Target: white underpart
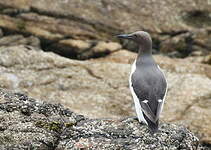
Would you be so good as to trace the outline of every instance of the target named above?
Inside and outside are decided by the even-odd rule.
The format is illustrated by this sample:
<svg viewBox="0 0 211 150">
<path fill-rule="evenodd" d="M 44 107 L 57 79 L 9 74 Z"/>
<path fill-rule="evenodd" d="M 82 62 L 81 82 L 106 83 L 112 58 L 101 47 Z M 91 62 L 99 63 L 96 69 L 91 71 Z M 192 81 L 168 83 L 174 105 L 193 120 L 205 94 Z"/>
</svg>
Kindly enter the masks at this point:
<svg viewBox="0 0 211 150">
<path fill-rule="evenodd" d="M 133 98 L 135 104 L 135 108 L 136 112 L 139 122 L 143 122 L 148 125 L 148 124 L 143 115 L 142 109 L 138 98 L 134 91 L 133 87 L 132 86 L 132 74 L 135 72 L 136 68 L 136 60 L 135 60 L 132 66 L 131 73 L 129 79 L 129 84 L 130 88 Z"/>
<path fill-rule="evenodd" d="M 159 65 L 157 65 L 158 69 L 162 72 L 165 78 L 167 84 L 165 93 L 162 104 L 161 109 L 160 113 L 161 111 L 162 113 L 164 102 L 165 102 L 165 98 L 167 93 L 168 85 L 165 75 L 161 68 L 160 69 Z M 159 101 L 159 100 L 158 99 L 158 101 Z M 161 101 L 162 101 L 162 100 L 161 99 Z"/>
</svg>

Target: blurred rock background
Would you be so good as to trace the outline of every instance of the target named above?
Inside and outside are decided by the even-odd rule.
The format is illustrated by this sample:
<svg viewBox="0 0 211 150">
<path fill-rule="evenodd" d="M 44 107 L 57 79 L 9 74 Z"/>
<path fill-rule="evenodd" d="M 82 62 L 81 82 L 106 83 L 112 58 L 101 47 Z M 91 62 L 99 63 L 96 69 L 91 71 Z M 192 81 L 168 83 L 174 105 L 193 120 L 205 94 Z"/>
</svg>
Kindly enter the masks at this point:
<svg viewBox="0 0 211 150">
<path fill-rule="evenodd" d="M 161 117 L 161 121 L 183 124 L 198 136 L 202 144 L 211 147 L 211 51 L 211 2 L 208 0 L 188 0 L 184 1 L 172 0 L 164 0 L 160 1 L 148 0 L 97 0 L 95 1 L 89 0 L 0 0 L 0 87 L 28 94 L 30 96 L 53 103 L 59 103 L 79 114 L 94 118 L 120 118 L 135 115 L 132 98 L 128 86 L 128 78 L 130 70 L 130 65 L 136 57 L 136 51 L 137 47 L 134 43 L 127 41 L 120 41 L 114 36 L 121 33 L 128 33 L 140 30 L 148 31 L 151 35 L 153 40 L 153 51 L 156 60 L 164 71 L 167 78 L 169 87 L 165 107 Z"/>
</svg>

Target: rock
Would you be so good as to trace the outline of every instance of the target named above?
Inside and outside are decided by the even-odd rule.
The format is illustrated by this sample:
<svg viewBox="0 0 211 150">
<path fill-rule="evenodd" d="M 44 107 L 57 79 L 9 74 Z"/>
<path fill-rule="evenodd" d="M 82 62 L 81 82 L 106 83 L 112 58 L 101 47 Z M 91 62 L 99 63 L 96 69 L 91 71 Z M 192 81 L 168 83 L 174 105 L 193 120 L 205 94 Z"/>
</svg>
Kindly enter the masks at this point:
<svg viewBox="0 0 211 150">
<path fill-rule="evenodd" d="M 80 61 L 63 58 L 51 53 L 29 50 L 23 46 L 0 47 L 0 75 L 1 87 L 21 92 L 27 93 L 28 95 L 37 99 L 42 99 L 51 103 L 60 103 L 77 113 L 94 118 L 121 118 L 133 115 L 135 114 L 133 101 L 128 86 L 128 80 L 130 69 L 130 65 L 126 63 L 133 61 L 136 54 L 121 50 L 111 53 L 108 57 L 86 61 Z M 177 59 L 172 59 L 159 55 L 154 57 L 167 76 L 169 90 L 167 95 L 163 113 L 161 115 L 161 120 L 167 122 L 183 124 L 189 128 L 197 134 L 202 142 L 211 143 L 210 114 L 211 108 L 210 104 L 211 82 L 211 66 L 203 64 L 191 63 L 185 60 Z"/>
<path fill-rule="evenodd" d="M 207 56 L 206 55 L 203 61 L 203 63 L 208 64 L 210 64 L 211 66 L 211 54 Z"/>
<path fill-rule="evenodd" d="M 0 39 L 3 35 L 3 32 L 0 27 Z"/>
<path fill-rule="evenodd" d="M 65 1 L 65 2 L 54 0 L 23 1 L 15 0 L 15 2 L 9 2 L 5 0 L 2 0 L 0 4 L 24 10 L 28 10 L 32 7 L 34 12 L 46 14 L 52 14 L 52 16 L 57 14 L 67 16 L 74 16 L 72 18 L 76 20 L 77 19 L 91 24 L 96 22 L 96 28 L 100 28 L 106 30 L 109 26 L 122 29 L 133 30 L 139 28 L 151 29 L 151 30 L 160 32 L 161 30 L 168 31 L 173 31 L 170 29 L 187 29 L 187 25 L 197 27 L 192 24 L 189 24 L 188 19 L 195 19 L 194 12 L 201 13 L 202 17 L 210 12 L 209 6 L 207 1 L 199 2 L 196 0 L 188 0 L 189 6 L 182 4 L 175 0 L 173 1 L 166 0 L 162 2 L 158 1 L 146 0 L 139 1 L 131 0 L 130 6 L 128 1 L 124 0 L 120 0 L 112 1 L 114 0 L 96 2 L 92 1 L 87 1 L 85 4 L 85 1 L 78 2 L 77 0 Z M 201 22 L 203 26 L 208 26 L 207 22 Z M 204 17 L 205 21 L 209 22 L 208 18 Z M 197 5 L 200 5 L 200 12 L 198 10 Z M 176 18 L 179 16 L 184 16 L 181 18 Z M 162 6 L 162 9 L 156 6 Z M 171 5 L 172 2 L 175 5 Z M 144 9 L 139 9 L 141 7 Z M 168 16 L 164 14 L 169 14 Z M 24 6 L 22 6 L 24 2 Z M 78 8 L 82 8 L 79 10 Z M 148 18 L 151 17 L 151 19 Z"/>
<path fill-rule="evenodd" d="M 191 37 L 189 34 L 182 34 L 177 36 L 176 36 L 172 38 L 170 38 L 161 43 L 160 47 L 160 51 L 163 53 L 167 53 L 174 52 L 175 50 L 179 52 L 180 54 L 181 52 L 183 56 L 187 56 L 190 52 L 188 52 L 192 50 L 189 47 L 190 47 L 191 41 L 190 42 L 189 46 L 187 44 L 187 40 L 192 38 Z"/>
<path fill-rule="evenodd" d="M 185 73 L 195 74 L 204 75 L 208 77 L 209 78 L 211 78 L 211 68 L 209 65 L 199 64 L 201 63 L 196 63 L 197 61 L 194 63 L 194 61 L 187 58 L 186 59 L 182 59 L 170 58 L 166 56 L 160 55 L 155 55 L 153 56 L 156 62 L 158 63 L 160 67 L 168 72 L 173 72 L 180 73 L 184 74 Z M 93 59 L 90 61 L 97 62 L 108 62 L 124 64 L 132 64 L 137 56 L 137 53 L 132 52 L 125 50 L 120 50 L 110 54 L 109 56 L 102 58 L 97 59 Z"/>
<path fill-rule="evenodd" d="M 110 42 L 100 41 L 98 42 L 94 42 L 91 48 L 89 49 L 91 50 L 86 51 L 78 56 L 79 59 L 96 58 L 106 56 L 106 55 L 118 50 L 121 49 L 121 45 L 120 44 L 115 42 Z"/>
<path fill-rule="evenodd" d="M 205 56 L 190 56 L 184 59 L 185 60 L 189 62 L 196 63 L 203 63 L 207 64 L 203 61 L 205 60 Z"/>
<path fill-rule="evenodd" d="M 25 37 L 24 37 L 21 35 L 8 35 L 10 36 L 5 36 L 1 38 L 0 39 L 0 46 L 8 46 L 23 45 L 29 45 L 35 47 L 40 48 L 40 43 L 39 39 L 33 36 Z"/>
<path fill-rule="evenodd" d="M 77 53 L 81 53 L 80 52 L 90 48 L 91 47 L 91 43 L 84 41 L 80 40 L 76 40 L 73 39 L 69 40 L 61 40 L 60 43 L 61 44 L 67 45 L 71 47 L 74 47 L 72 48 L 76 50 L 74 51 L 80 51 Z"/>
<path fill-rule="evenodd" d="M 137 53 L 131 52 L 127 50 L 122 49 L 117 51 L 116 51 L 106 57 L 96 59 L 92 59 L 92 61 L 95 61 L 100 62 L 98 61 L 107 62 L 111 62 L 123 64 L 132 64 L 135 59 L 137 55 Z"/>
<path fill-rule="evenodd" d="M 161 123 L 159 132 L 155 136 L 151 135 L 146 125 L 140 124 L 139 122 L 132 119 L 128 119 L 123 121 L 119 120 L 105 119 L 88 119 L 81 115 L 76 114 L 60 105 L 55 105 L 36 100 L 20 93 L 15 93 L 1 89 L 0 90 L 0 116 L 1 120 L 0 125 L 0 143 L 1 149 L 57 149 L 55 150 L 64 149 L 144 149 L 189 149 L 196 150 L 199 144 L 198 138 L 189 131 L 185 127 L 172 124 Z"/>
<path fill-rule="evenodd" d="M 65 40 L 58 41 L 60 42 L 58 43 L 52 44 L 49 48 L 48 46 L 48 50 L 52 51 L 63 56 L 71 58 L 79 58 L 82 53 L 89 50 L 90 49 L 92 44 L 91 43 L 91 42 L 81 40 L 67 39 Z"/>
<path fill-rule="evenodd" d="M 120 49 L 122 48 L 120 44 L 119 43 L 111 42 L 98 42 L 96 46 L 92 48 L 94 49 L 92 50 L 96 53 L 99 53 L 106 52 L 106 51 L 110 53 Z"/>
<path fill-rule="evenodd" d="M 201 30 L 196 30 L 195 33 L 194 37 L 195 41 L 195 45 L 200 46 L 203 48 L 210 50 L 211 50 L 211 34 L 209 34 L 211 30 L 210 28 L 208 31 L 208 33 L 206 29 L 199 29 Z"/>
<path fill-rule="evenodd" d="M 194 57 L 203 56 L 204 54 L 204 52 L 202 51 L 194 51 L 189 55 Z"/>
<path fill-rule="evenodd" d="M 158 51 L 166 52 L 179 51 L 180 53 L 176 55 L 171 55 L 175 57 L 186 57 L 193 51 L 202 49 L 209 50 L 211 49 L 210 43 L 210 10 L 208 2 L 209 1 L 187 0 L 188 5 L 187 5 L 176 0 L 165 0 L 161 1 L 147 0 L 143 0 L 139 1 L 133 0 L 129 2 L 126 0 L 90 1 L 66 0 L 38 0 L 34 1 L 30 0 L 17 0 L 10 2 L 7 0 L 1 0 L 0 3 L 1 8 L 0 17 L 0 27 L 10 32 L 19 32 L 25 34 L 33 35 L 40 38 L 42 43 L 42 48 L 45 50 L 52 46 L 56 48 L 56 51 L 62 53 L 64 46 L 60 46 L 60 42 L 69 38 L 76 40 L 87 40 L 116 41 L 118 40 L 113 36 L 120 33 L 133 32 L 138 29 L 148 31 L 152 36 L 154 43 L 153 48 Z M 79 55 L 71 57 L 72 58 L 77 57 L 83 59 L 92 57 L 96 57 L 96 53 L 85 51 Z M 123 47 L 131 50 L 131 47 L 134 51 L 135 46 L 129 42 L 122 43 Z M 66 47 L 70 48 L 67 43 Z M 176 47 L 175 49 L 171 47 Z"/>
<path fill-rule="evenodd" d="M 168 53 L 173 52 L 176 50 L 177 52 L 181 53 L 181 57 L 186 57 L 190 55 L 193 55 L 193 52 L 201 51 L 201 55 L 206 55 L 207 51 L 211 50 L 210 41 L 211 38 L 207 31 L 208 30 L 202 29 L 199 30 L 194 30 L 190 33 L 185 33 L 174 36 L 164 40 L 163 41 L 160 45 L 160 51 L 164 53 Z"/>
<path fill-rule="evenodd" d="M 71 39 L 64 39 L 66 40 L 62 40 L 58 43 L 52 44 L 48 49 L 56 53 L 69 58 L 86 59 L 94 57 L 97 57 L 105 55 L 117 50 L 121 49 L 121 45 L 119 43 L 113 42 L 95 41 L 91 40 L 87 41 Z"/>
</svg>

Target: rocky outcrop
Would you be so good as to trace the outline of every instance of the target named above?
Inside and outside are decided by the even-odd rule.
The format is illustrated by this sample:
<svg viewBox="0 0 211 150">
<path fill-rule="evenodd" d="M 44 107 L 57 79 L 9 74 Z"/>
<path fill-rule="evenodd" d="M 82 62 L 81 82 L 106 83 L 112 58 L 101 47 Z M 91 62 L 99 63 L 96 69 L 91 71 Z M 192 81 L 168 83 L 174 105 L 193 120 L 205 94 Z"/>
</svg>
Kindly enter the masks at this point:
<svg viewBox="0 0 211 150">
<path fill-rule="evenodd" d="M 82 59 L 82 60 L 90 58 L 96 58 L 105 56 L 113 52 L 121 49 L 123 47 L 118 43 L 114 42 L 92 41 L 86 41 L 80 40 L 68 39 L 66 40 L 62 40 L 58 42 L 60 43 L 55 43 L 48 47 L 49 50 L 53 49 L 54 52 L 63 56 L 69 57 L 77 59 Z M 62 52 L 61 50 L 62 48 Z"/>
<path fill-rule="evenodd" d="M 2 150 L 7 149 L 53 149 L 57 150 L 64 149 L 147 149 L 175 149 L 197 150 L 199 143 L 198 138 L 184 127 L 171 124 L 162 123 L 160 126 L 159 132 L 152 136 L 146 126 L 133 119 L 127 119 L 123 121 L 119 120 L 105 119 L 88 119 L 81 115 L 76 114 L 60 105 L 55 105 L 36 100 L 20 93 L 14 93 L 0 89 L 0 116 L 1 120 L 0 125 L 0 146 Z"/>
<path fill-rule="evenodd" d="M 176 0 L 165 0 L 161 1 L 147 0 L 143 0 L 139 1 L 133 0 L 129 2 L 126 0 L 103 0 L 96 2 L 97 1 L 60 0 L 15 0 L 11 1 L 5 0 L 0 0 L 0 10 L 0 26 L 7 32 L 19 32 L 23 34 L 29 34 L 40 38 L 42 45 L 42 49 L 54 51 L 66 57 L 86 59 L 92 57 L 107 54 L 105 51 L 96 54 L 92 47 L 83 52 L 83 48 L 76 52 L 73 46 L 63 41 L 78 40 L 91 40 L 91 43 L 95 43 L 99 40 L 104 41 L 115 41 L 114 35 L 124 32 L 130 32 L 138 30 L 145 30 L 151 33 L 154 41 L 154 47 L 158 53 L 158 51 L 167 53 L 171 56 L 185 57 L 189 55 L 194 51 L 204 51 L 206 52 L 211 50 L 210 41 L 210 19 L 210 6 L 209 1 L 187 0 L 186 3 L 182 3 Z M 126 48 L 134 48 L 128 41 L 121 44 Z M 172 53 L 172 51 L 177 51 L 177 53 Z M 175 50 L 171 48 L 175 46 Z M 86 52 L 90 50 L 92 52 Z"/>
<path fill-rule="evenodd" d="M 136 54 L 134 53 L 122 50 L 114 52 L 107 57 L 103 58 L 86 61 L 78 61 L 64 58 L 48 52 L 29 50 L 28 47 L 20 46 L 12 47 L 0 47 L 0 87 L 17 91 L 29 94 L 28 95 L 37 99 L 42 99 L 50 103 L 61 104 L 77 113 L 94 118 L 123 118 L 129 116 L 135 115 L 133 106 L 134 106 L 128 86 L 128 78 L 130 70 L 130 66 L 128 63 L 132 62 Z M 164 71 L 167 78 L 169 87 L 164 110 L 161 116 L 161 120 L 172 123 L 183 124 L 196 133 L 200 140 L 205 143 L 211 143 L 210 123 L 211 123 L 210 113 L 211 74 L 211 67 L 208 65 L 195 63 L 191 63 L 185 60 L 177 59 L 172 59 L 162 56 L 155 56 L 155 59 Z"/>
</svg>

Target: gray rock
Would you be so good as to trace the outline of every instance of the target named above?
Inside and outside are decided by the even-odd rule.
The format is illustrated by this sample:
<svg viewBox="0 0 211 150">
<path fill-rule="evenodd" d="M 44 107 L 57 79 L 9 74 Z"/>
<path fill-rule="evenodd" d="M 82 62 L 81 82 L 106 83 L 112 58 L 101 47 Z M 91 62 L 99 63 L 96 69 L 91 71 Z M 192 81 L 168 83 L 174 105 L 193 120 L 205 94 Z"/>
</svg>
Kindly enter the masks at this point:
<svg viewBox="0 0 211 150">
<path fill-rule="evenodd" d="M 1 120 L 0 125 L 0 146 L 2 150 L 7 149 L 54 149 L 58 150 L 63 149 L 147 149 L 161 149 L 169 149 L 174 150 L 178 149 L 193 150 L 197 149 L 199 142 L 197 137 L 184 127 L 172 124 L 162 123 L 158 133 L 151 135 L 146 126 L 133 119 L 128 119 L 123 121 L 119 120 L 105 119 L 88 119 L 81 115 L 78 115 L 60 105 L 55 105 L 36 100 L 20 93 L 14 93 L 1 89 L 0 90 L 0 116 Z"/>
</svg>

